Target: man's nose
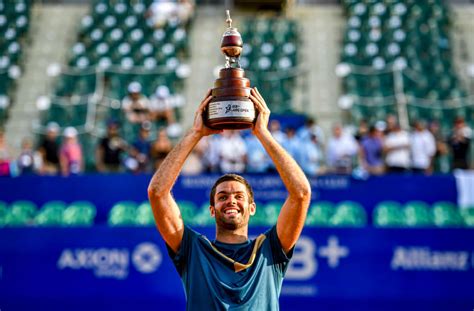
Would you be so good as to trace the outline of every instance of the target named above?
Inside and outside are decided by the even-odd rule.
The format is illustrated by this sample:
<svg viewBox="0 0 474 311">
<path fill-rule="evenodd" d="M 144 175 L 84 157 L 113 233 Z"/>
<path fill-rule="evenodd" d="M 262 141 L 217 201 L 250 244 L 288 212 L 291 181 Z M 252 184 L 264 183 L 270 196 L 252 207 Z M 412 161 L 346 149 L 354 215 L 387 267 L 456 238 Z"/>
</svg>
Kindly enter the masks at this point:
<svg viewBox="0 0 474 311">
<path fill-rule="evenodd" d="M 234 205 L 238 202 L 237 201 L 234 196 L 229 196 L 228 201 L 227 199 L 227 204 L 230 205 Z"/>
</svg>

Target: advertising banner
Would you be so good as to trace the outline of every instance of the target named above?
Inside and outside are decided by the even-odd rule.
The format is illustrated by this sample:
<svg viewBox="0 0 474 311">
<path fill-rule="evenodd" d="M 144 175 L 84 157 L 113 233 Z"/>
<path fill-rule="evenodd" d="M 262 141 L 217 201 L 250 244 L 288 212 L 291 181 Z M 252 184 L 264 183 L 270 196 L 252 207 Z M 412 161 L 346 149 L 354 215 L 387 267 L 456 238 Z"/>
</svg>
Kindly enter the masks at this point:
<svg viewBox="0 0 474 311">
<path fill-rule="evenodd" d="M 297 245 L 283 285 L 280 301 L 282 310 L 406 310 L 471 310 L 474 305 L 473 284 L 474 276 L 474 230 L 458 229 L 328 229 L 306 228 Z M 155 228 L 111 228 L 100 226 L 87 229 L 0 229 L 0 310 L 99 310 L 184 310 L 185 302 L 184 292 L 178 275 L 168 256 L 164 243 Z M 194 228 L 212 239 L 215 233 L 213 228 Z M 267 228 L 251 228 L 250 235 L 255 236 Z"/>
</svg>

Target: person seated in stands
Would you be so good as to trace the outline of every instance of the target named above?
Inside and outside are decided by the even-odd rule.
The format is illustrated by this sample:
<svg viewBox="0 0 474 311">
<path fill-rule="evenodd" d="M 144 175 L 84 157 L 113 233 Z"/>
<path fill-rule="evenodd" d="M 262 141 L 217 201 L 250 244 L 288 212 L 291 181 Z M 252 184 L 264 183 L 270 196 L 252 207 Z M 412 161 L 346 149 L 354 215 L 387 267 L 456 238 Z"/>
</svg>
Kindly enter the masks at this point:
<svg viewBox="0 0 474 311">
<path fill-rule="evenodd" d="M 392 173 L 396 173 L 405 172 L 409 171 L 411 165 L 410 154 L 410 138 L 408 132 L 402 130 L 399 124 L 395 122 L 395 124 L 390 131 L 386 136 L 384 142 L 384 150 L 386 166 L 387 172 Z"/>
<path fill-rule="evenodd" d="M 300 166 L 306 174 L 311 176 L 318 175 L 324 173 L 325 168 L 323 164 L 324 159 L 323 150 L 321 145 L 318 140 L 320 137 L 313 133 L 311 133 L 309 137 L 301 146 L 301 162 Z"/>
<path fill-rule="evenodd" d="M 133 82 L 128 85 L 128 94 L 122 101 L 122 108 L 125 114 L 128 121 L 132 123 L 142 123 L 146 121 L 150 121 L 151 119 L 150 105 L 147 97 L 141 93 L 143 88 L 139 82 Z"/>
<path fill-rule="evenodd" d="M 151 126 L 151 122 L 143 122 L 140 128 L 137 139 L 133 142 L 132 147 L 134 156 L 138 163 L 137 172 L 144 172 L 149 171 L 151 150 L 150 134 Z"/>
<path fill-rule="evenodd" d="M 21 145 L 21 150 L 19 155 L 17 159 L 17 163 L 19 174 L 23 175 L 30 174 L 34 174 L 40 169 L 41 165 L 41 155 L 33 149 L 33 142 L 31 138 L 24 138 Z"/>
<path fill-rule="evenodd" d="M 336 124 L 333 128 L 333 136 L 329 139 L 326 152 L 327 152 L 327 162 L 328 168 L 331 172 L 339 174 L 350 174 L 352 170 L 353 161 L 358 151 L 358 146 L 356 141 L 353 136 L 349 134 L 344 132 L 342 125 Z"/>
<path fill-rule="evenodd" d="M 286 134 L 281 130 L 281 125 L 279 121 L 275 119 L 274 119 L 272 120 L 271 120 L 269 125 L 269 129 L 272 135 L 277 141 L 280 145 L 284 145 L 285 142 L 287 138 Z"/>
<path fill-rule="evenodd" d="M 157 135 L 156 140 L 152 143 L 150 153 L 154 168 L 157 169 L 160 165 L 167 155 L 171 150 L 173 146 L 169 138 L 167 133 L 166 128 L 159 128 Z"/>
<path fill-rule="evenodd" d="M 432 172 L 432 168 L 431 164 L 436 151 L 436 145 L 435 140 L 432 134 L 427 130 L 424 122 L 418 120 L 414 122 L 414 130 L 410 136 L 411 149 L 412 167 L 412 172 L 417 173 L 422 173 L 429 174 Z"/>
<path fill-rule="evenodd" d="M 147 22 L 150 27 L 162 28 L 169 22 L 179 24 L 186 24 L 190 20 L 193 15 L 194 9 L 194 5 L 192 1 L 188 0 L 154 0 L 149 7 L 145 15 Z"/>
<path fill-rule="evenodd" d="M 226 173 L 233 172 L 238 173 L 242 173 L 245 171 L 247 158 L 247 150 L 245 142 L 241 136 L 240 132 L 235 130 L 225 130 L 221 135 L 220 145 L 219 152 L 220 164 L 220 168 L 221 172 Z"/>
<path fill-rule="evenodd" d="M 449 161 L 447 156 L 449 152 L 448 144 L 446 142 L 441 130 L 441 127 L 439 121 L 435 120 L 429 123 L 428 129 L 434 138 L 436 147 L 436 151 L 431 164 L 431 170 L 436 173 L 447 173 L 449 170 Z"/>
<path fill-rule="evenodd" d="M 59 149 L 58 138 L 60 127 L 56 122 L 48 122 L 46 129 L 46 134 L 40 143 L 37 149 L 41 156 L 41 166 L 39 170 L 40 174 L 50 175 L 54 175 L 58 174 L 59 170 Z"/>
<path fill-rule="evenodd" d="M 77 138 L 78 132 L 74 127 L 66 127 L 63 133 L 64 138 L 61 146 L 59 155 L 61 172 L 63 176 L 77 175 L 84 171 L 84 164 L 83 157 L 82 148 Z"/>
<path fill-rule="evenodd" d="M 324 145 L 324 134 L 322 128 L 317 124 L 315 119 L 308 117 L 307 116 L 304 126 L 298 129 L 296 134 L 300 141 L 304 141 L 306 142 L 311 140 L 311 135 L 315 135 L 317 136 L 317 140 L 320 145 Z"/>
<path fill-rule="evenodd" d="M 102 173 L 117 172 L 121 172 L 121 159 L 124 153 L 127 149 L 127 142 L 120 136 L 119 131 L 119 125 L 116 121 L 110 120 L 107 125 L 107 132 L 106 136 L 101 139 L 96 149 L 95 157 L 96 161 L 96 167 L 97 171 Z"/>
<path fill-rule="evenodd" d="M 165 122 L 167 126 L 175 122 L 174 114 L 174 110 L 171 101 L 170 92 L 168 87 L 163 85 L 159 85 L 156 89 L 155 93 L 150 97 L 150 103 L 151 119 L 160 122 Z"/>
<path fill-rule="evenodd" d="M 10 176 L 11 153 L 10 147 L 7 144 L 5 137 L 4 131 L 0 128 L 0 176 Z"/>
<path fill-rule="evenodd" d="M 207 173 L 216 173 L 220 171 L 220 147 L 221 135 L 212 135 L 210 136 L 206 136 L 198 143 L 200 151 L 202 150 L 201 156 L 201 160 L 203 164 L 204 170 Z"/>
<path fill-rule="evenodd" d="M 285 131 L 286 135 L 286 139 L 284 141 L 282 145 L 285 149 L 297 162 L 297 163 L 301 165 L 301 148 L 302 142 L 298 137 L 296 134 L 296 129 L 290 126 L 288 127 L 287 127 Z"/>
<path fill-rule="evenodd" d="M 448 141 L 449 146 L 451 147 L 452 154 L 453 156 L 452 161 L 452 169 L 469 169 L 468 156 L 469 150 L 472 137 L 472 129 L 468 126 L 466 124 L 463 117 L 457 117 L 454 122 L 454 126 L 452 130 L 452 133 Z"/>
<path fill-rule="evenodd" d="M 385 166 L 383 158 L 383 131 L 373 125 L 369 127 L 368 134 L 360 139 L 359 162 L 362 167 L 369 173 L 373 175 L 378 175 L 383 174 L 385 170 Z"/>
<path fill-rule="evenodd" d="M 249 150 L 247 158 L 247 164 L 246 171 L 250 173 L 265 173 L 270 171 L 272 166 L 271 165 L 272 161 L 268 154 L 258 139 L 253 135 L 248 134 L 244 138 L 246 145 L 247 150 Z"/>
</svg>

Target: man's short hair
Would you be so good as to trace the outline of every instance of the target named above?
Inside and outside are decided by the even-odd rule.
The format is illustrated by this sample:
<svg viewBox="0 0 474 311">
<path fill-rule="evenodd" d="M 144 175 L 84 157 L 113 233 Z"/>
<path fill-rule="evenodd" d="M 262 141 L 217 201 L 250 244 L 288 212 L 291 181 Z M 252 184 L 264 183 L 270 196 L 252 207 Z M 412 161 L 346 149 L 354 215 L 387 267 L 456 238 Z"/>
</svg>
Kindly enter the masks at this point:
<svg viewBox="0 0 474 311">
<path fill-rule="evenodd" d="M 222 183 L 228 181 L 236 181 L 243 184 L 246 188 L 249 199 L 249 203 L 253 203 L 254 201 L 254 196 L 252 188 L 248 181 L 243 177 L 239 175 L 235 174 L 225 174 L 217 179 L 213 186 L 211 190 L 210 197 L 210 206 L 214 206 L 215 202 L 214 198 L 217 186 Z"/>
</svg>

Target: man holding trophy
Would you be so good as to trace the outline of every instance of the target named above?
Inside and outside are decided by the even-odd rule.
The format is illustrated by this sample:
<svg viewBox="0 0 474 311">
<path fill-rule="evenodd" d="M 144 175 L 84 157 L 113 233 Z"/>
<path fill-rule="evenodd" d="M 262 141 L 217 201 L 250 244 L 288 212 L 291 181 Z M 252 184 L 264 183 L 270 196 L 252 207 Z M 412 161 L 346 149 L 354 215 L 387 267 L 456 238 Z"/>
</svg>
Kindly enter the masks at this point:
<svg viewBox="0 0 474 311">
<path fill-rule="evenodd" d="M 238 59 L 242 46 L 240 35 L 235 28 L 231 28 L 229 13 L 227 20 L 229 27 L 223 36 L 222 49 L 227 58 L 226 67 L 222 69 L 214 88 L 208 92 L 196 111 L 193 126 L 169 154 L 153 176 L 148 189 L 148 194 L 158 229 L 166 243 L 171 258 L 184 284 L 187 301 L 187 310 L 279 310 L 278 300 L 284 276 L 295 245 L 303 228 L 311 196 L 311 190 L 308 180 L 296 162 L 275 140 L 268 129 L 270 112 L 264 100 L 256 88 L 250 88 L 250 81 L 243 76 L 243 70 L 239 68 Z M 248 225 L 250 217 L 256 213 L 256 207 L 251 186 L 243 177 L 233 174 L 227 174 L 219 178 L 211 189 L 209 211 L 216 220 L 216 234 L 214 239 L 210 240 L 184 224 L 179 209 L 171 193 L 172 188 L 186 159 L 198 142 L 205 136 L 218 134 L 227 129 L 239 129 L 250 128 L 271 158 L 288 192 L 288 196 L 281 209 L 276 225 L 253 240 L 248 240 Z"/>
</svg>

